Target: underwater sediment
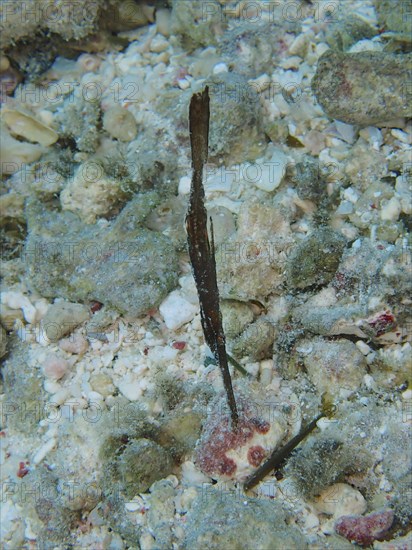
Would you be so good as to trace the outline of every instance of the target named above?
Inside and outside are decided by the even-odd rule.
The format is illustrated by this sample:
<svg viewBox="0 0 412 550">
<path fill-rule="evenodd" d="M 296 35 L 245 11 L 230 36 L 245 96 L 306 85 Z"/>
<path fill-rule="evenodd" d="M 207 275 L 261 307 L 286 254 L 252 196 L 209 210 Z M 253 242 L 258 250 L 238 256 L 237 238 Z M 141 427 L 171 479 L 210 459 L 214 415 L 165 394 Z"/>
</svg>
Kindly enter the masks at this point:
<svg viewBox="0 0 412 550">
<path fill-rule="evenodd" d="M 34 1 L 0 3 L 2 42 L 0 51 L 2 262 L 0 353 L 1 359 L 1 539 L 3 548 L 211 549 L 344 548 L 372 546 L 381 550 L 411 546 L 411 278 L 411 238 L 410 3 L 382 0 L 242 2 L 183 0 L 64 2 Z M 239 431 L 232 430 L 220 369 L 205 342 L 184 227 L 192 175 L 188 117 L 191 97 L 208 87 L 210 98 L 209 158 L 203 173 L 206 209 L 213 222 L 216 271 L 227 351 L 238 367 L 229 367 L 239 414 Z M 276 450 L 280 451 L 323 410 L 325 401 L 333 404 L 333 414 L 322 418 L 282 465 L 245 493 L 243 482 Z"/>
</svg>

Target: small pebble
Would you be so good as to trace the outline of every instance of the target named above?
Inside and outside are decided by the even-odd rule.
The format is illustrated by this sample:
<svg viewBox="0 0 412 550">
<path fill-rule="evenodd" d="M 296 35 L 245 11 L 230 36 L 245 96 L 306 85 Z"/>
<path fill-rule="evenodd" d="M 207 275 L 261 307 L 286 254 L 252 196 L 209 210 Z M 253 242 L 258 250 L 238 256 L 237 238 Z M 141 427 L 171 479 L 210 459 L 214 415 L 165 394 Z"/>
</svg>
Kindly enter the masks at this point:
<svg viewBox="0 0 412 550">
<path fill-rule="evenodd" d="M 52 451 L 57 444 L 57 443 L 56 439 L 52 438 L 51 438 L 41 447 L 38 450 L 33 457 L 32 461 L 33 465 L 38 465 L 46 457 L 48 453 Z"/>
<path fill-rule="evenodd" d="M 213 74 L 217 74 L 226 73 L 229 71 L 227 64 L 222 62 L 217 64 L 213 67 Z"/>
<path fill-rule="evenodd" d="M 0 72 L 6 71 L 10 66 L 10 63 L 7 57 L 3 55 L 1 55 L 0 58 Z"/>
<path fill-rule="evenodd" d="M 169 43 L 164 36 L 157 34 L 152 40 L 150 45 L 150 49 L 152 52 L 159 53 L 167 49 L 169 45 Z"/>
<path fill-rule="evenodd" d="M 132 113 L 125 108 L 118 105 L 110 108 L 103 114 L 103 128 L 114 138 L 122 142 L 127 142 L 131 141 L 136 137 L 137 131 L 137 123 Z"/>
<path fill-rule="evenodd" d="M 182 326 L 193 319 L 198 310 L 198 307 L 190 303 L 183 297 L 179 291 L 174 291 L 159 305 L 159 310 L 163 318 L 168 329 L 175 330 Z"/>
<path fill-rule="evenodd" d="M 189 88 L 190 87 L 190 83 L 187 79 L 183 78 L 184 79 L 179 79 L 178 78 L 177 83 L 180 89 L 184 90 Z"/>
<path fill-rule="evenodd" d="M 125 509 L 130 512 L 135 512 L 141 509 L 142 505 L 142 504 L 138 502 L 132 501 L 133 502 L 129 502 L 125 503 Z"/>
<path fill-rule="evenodd" d="M 52 379 L 46 379 L 43 384 L 44 390 L 48 393 L 53 394 L 57 394 L 62 388 L 60 384 L 56 381 Z"/>
<path fill-rule="evenodd" d="M 150 533 L 146 531 L 147 532 L 143 533 L 139 540 L 139 542 L 141 550 L 154 550 L 156 547 L 156 542 L 154 538 Z"/>
<path fill-rule="evenodd" d="M 248 84 L 252 86 L 259 93 L 263 92 L 265 90 L 269 87 L 271 83 L 271 79 L 270 76 L 265 73 L 254 79 L 249 79 Z"/>
<path fill-rule="evenodd" d="M 399 201 L 396 197 L 392 197 L 382 208 L 380 216 L 383 221 L 397 221 L 401 212 L 401 205 Z"/>
<path fill-rule="evenodd" d="M 28 297 L 24 295 L 20 292 L 14 291 L 7 291 L 1 293 L 1 303 L 7 306 L 12 309 L 22 309 L 25 320 L 29 323 L 33 323 L 36 319 L 36 309 L 31 303 Z"/>
<path fill-rule="evenodd" d="M 412 389 L 408 389 L 402 393 L 402 398 L 405 400 L 412 400 Z"/>
<path fill-rule="evenodd" d="M 362 340 L 358 340 L 356 343 L 356 345 L 361 353 L 366 356 L 372 351 L 370 347 L 363 341 Z"/>
<path fill-rule="evenodd" d="M 43 371 L 46 377 L 56 380 L 60 379 L 69 371 L 70 365 L 68 361 L 53 354 L 47 357 L 43 365 Z"/>
<path fill-rule="evenodd" d="M 191 183 L 191 178 L 187 176 L 184 176 L 180 178 L 178 188 L 178 193 L 181 195 L 186 195 L 190 193 Z"/>
<path fill-rule="evenodd" d="M 87 350 L 89 346 L 88 342 L 82 335 L 78 334 L 74 334 L 69 338 L 64 338 L 59 341 L 59 345 L 60 349 L 69 353 L 76 354 L 84 354 Z"/>
<path fill-rule="evenodd" d="M 137 380 L 133 379 L 129 376 L 126 376 L 118 385 L 119 390 L 127 399 L 131 401 L 135 401 L 139 399 L 143 393 L 142 389 Z"/>
<path fill-rule="evenodd" d="M 285 174 L 288 158 L 281 150 L 276 150 L 269 160 L 260 160 L 255 165 L 251 165 L 250 169 L 244 172 L 245 176 L 245 180 L 250 182 L 260 189 L 265 191 L 270 192 L 277 188 L 280 184 Z"/>
</svg>

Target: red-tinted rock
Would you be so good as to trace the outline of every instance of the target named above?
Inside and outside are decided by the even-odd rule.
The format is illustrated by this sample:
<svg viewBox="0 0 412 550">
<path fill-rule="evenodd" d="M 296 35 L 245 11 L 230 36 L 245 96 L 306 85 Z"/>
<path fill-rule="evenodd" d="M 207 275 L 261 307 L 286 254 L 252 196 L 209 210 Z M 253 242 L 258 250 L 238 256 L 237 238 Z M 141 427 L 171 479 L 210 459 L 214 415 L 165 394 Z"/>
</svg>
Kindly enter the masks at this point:
<svg viewBox="0 0 412 550">
<path fill-rule="evenodd" d="M 376 540 L 381 539 L 390 528 L 393 522 L 394 514 L 393 510 L 384 510 L 369 514 L 365 516 L 356 515 L 350 516 L 343 516 L 339 518 L 335 525 L 335 531 L 340 535 L 351 541 L 363 546 L 367 546 L 371 544 Z"/>
<path fill-rule="evenodd" d="M 252 466 L 257 467 L 259 466 L 266 455 L 266 453 L 262 446 L 258 445 L 254 446 L 252 446 L 248 451 L 247 457 L 248 461 Z"/>
</svg>

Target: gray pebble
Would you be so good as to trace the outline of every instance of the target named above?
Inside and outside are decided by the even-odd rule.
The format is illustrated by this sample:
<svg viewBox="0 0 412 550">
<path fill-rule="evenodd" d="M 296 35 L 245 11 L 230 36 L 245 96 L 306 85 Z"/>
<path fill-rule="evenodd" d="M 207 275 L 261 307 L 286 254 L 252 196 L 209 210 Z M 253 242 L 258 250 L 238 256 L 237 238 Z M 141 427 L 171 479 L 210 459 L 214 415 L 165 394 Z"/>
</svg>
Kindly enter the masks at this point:
<svg viewBox="0 0 412 550">
<path fill-rule="evenodd" d="M 264 135 L 262 131 L 262 113 L 259 100 L 259 96 L 255 89 L 249 85 L 247 79 L 241 75 L 229 72 L 211 76 L 207 81 L 210 97 L 210 123 L 209 146 L 209 158 L 213 163 L 220 158 L 226 158 L 228 163 L 234 163 L 257 158 L 264 151 L 259 143 L 264 141 Z"/>
</svg>

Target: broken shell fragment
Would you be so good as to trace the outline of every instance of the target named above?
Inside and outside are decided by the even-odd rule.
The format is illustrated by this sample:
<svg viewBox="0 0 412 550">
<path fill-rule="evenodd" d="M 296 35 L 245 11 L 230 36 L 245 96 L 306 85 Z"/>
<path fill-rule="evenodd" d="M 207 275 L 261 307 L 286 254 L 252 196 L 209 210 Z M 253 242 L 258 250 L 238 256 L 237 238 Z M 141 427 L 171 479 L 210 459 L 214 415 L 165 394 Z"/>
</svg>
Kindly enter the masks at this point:
<svg viewBox="0 0 412 550">
<path fill-rule="evenodd" d="M 12 174 L 21 169 L 22 164 L 25 164 L 37 161 L 45 150 L 39 145 L 26 142 L 20 142 L 12 137 L 4 126 L 2 126 L 2 134 L 0 148 L 1 163 L 0 168 L 0 172 L 4 174 Z"/>
<path fill-rule="evenodd" d="M 12 133 L 24 138 L 28 141 L 38 143 L 44 146 L 49 146 L 55 143 L 59 137 L 57 133 L 51 128 L 38 121 L 37 119 L 20 111 L 12 109 L 14 110 L 5 110 L 2 112 L 4 121 L 7 125 Z"/>
</svg>

